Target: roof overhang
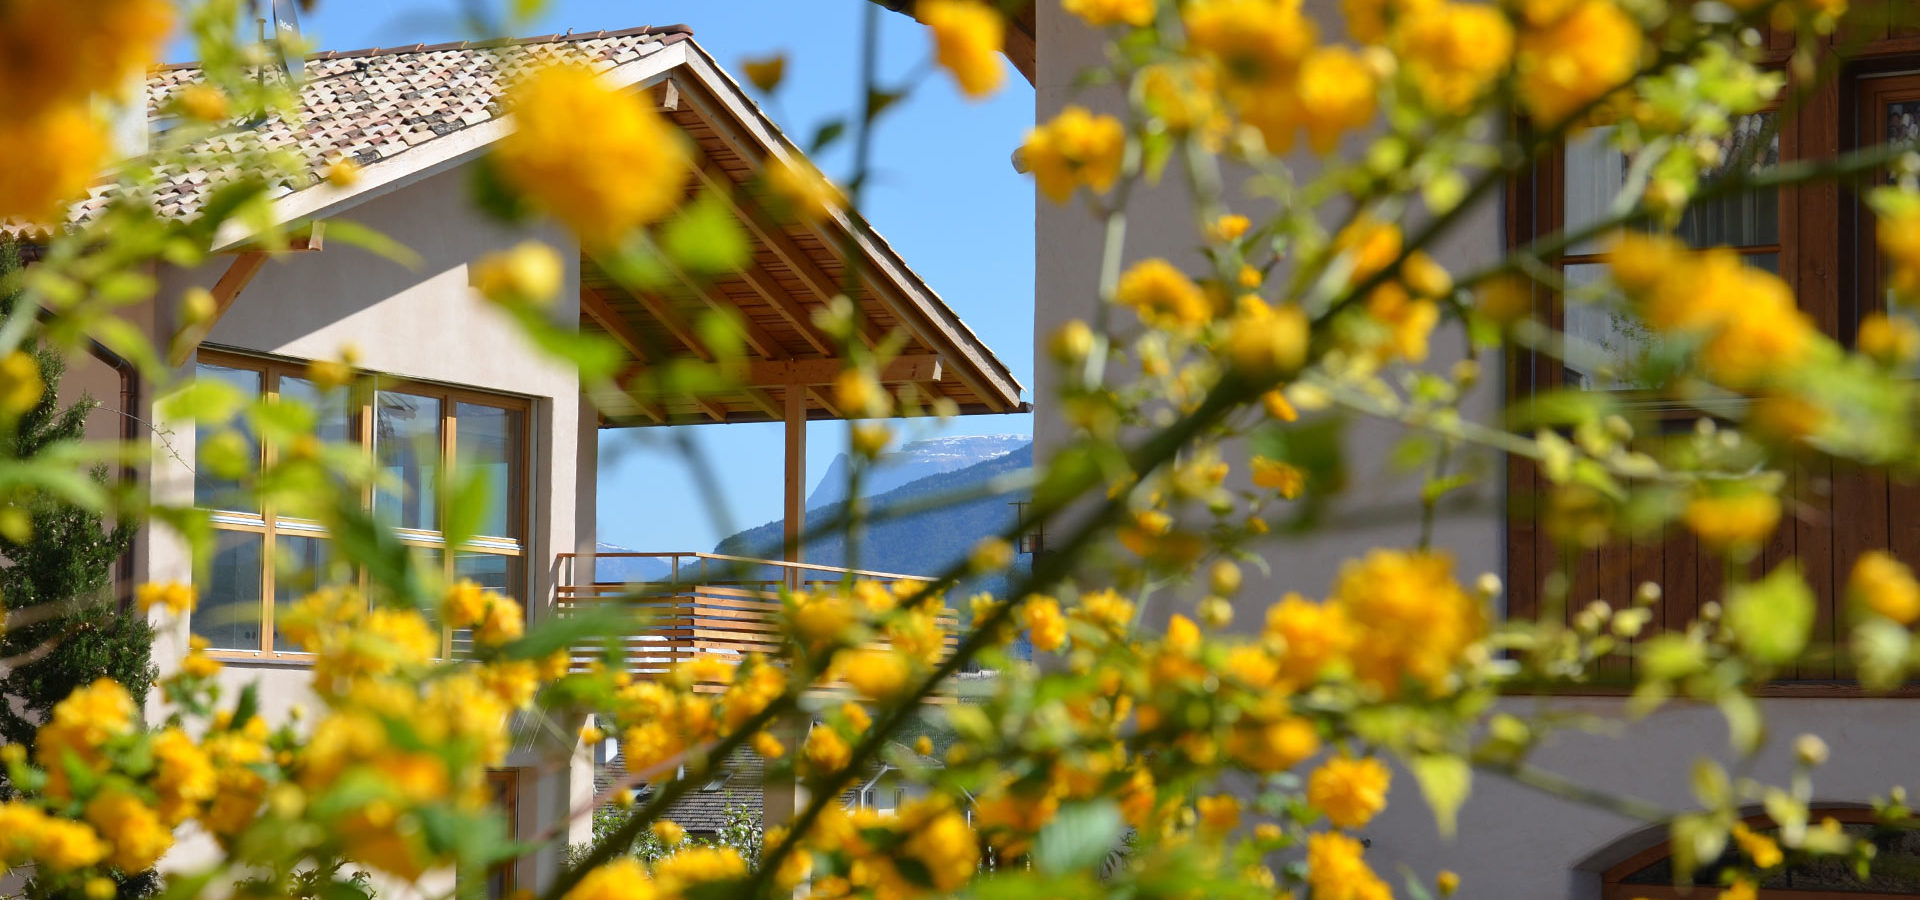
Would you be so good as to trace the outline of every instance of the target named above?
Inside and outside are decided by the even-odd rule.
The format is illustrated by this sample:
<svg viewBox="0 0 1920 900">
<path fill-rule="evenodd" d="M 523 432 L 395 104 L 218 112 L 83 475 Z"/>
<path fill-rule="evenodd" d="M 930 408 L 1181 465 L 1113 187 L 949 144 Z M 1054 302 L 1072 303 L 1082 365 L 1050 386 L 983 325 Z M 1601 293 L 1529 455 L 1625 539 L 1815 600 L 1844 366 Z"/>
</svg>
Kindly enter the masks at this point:
<svg viewBox="0 0 1920 900">
<path fill-rule="evenodd" d="M 605 332 L 629 351 L 632 374 L 675 357 L 714 360 L 691 326 L 706 309 L 729 308 L 742 313 L 747 358 L 740 389 L 715 394 L 637 399 L 620 391 L 594 397 L 608 427 L 696 422 L 783 422 L 788 394 L 799 394 L 807 419 L 844 419 L 828 385 L 845 364 L 839 344 L 818 328 L 815 315 L 848 287 L 859 311 L 857 337 L 867 352 L 887 345 L 896 329 L 905 339 L 896 356 L 877 373 L 891 390 L 910 384 L 923 406 L 936 399 L 950 400 L 961 414 L 1014 413 L 1031 409 L 1019 399 L 1023 389 L 1008 369 L 865 221 L 843 211 L 813 223 L 777 219 L 762 206 L 750 185 L 768 165 L 802 159 L 802 154 L 703 50 L 689 40 L 665 49 L 676 58 L 652 80 L 637 80 L 698 148 L 692 189 L 728 198 L 754 246 L 751 262 L 743 271 L 709 281 L 680 277 L 669 290 L 629 291 L 616 284 L 591 257 L 582 261 L 582 328 Z M 852 260 L 842 259 L 843 247 L 854 251 Z"/>
</svg>

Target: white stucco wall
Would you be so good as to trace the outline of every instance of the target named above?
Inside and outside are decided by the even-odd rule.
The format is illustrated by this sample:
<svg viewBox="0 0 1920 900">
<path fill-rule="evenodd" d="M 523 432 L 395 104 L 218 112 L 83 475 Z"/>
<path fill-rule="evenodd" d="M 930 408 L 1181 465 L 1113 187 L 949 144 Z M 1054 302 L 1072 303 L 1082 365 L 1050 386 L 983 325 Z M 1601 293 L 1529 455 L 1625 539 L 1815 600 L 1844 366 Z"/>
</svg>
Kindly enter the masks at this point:
<svg viewBox="0 0 1920 900">
<path fill-rule="evenodd" d="M 1462 874 L 1465 896 L 1496 898 L 1598 897 L 1599 872 L 1647 845 L 1644 826 L 1483 777 L 1461 817 L 1458 837 L 1443 844 L 1411 778 L 1399 774 L 1390 809 L 1366 831 L 1375 865 L 1396 884 L 1400 863 L 1428 879 L 1442 867 Z M 1909 777 L 1906 752 L 1920 736 L 1919 705 L 1910 700 L 1792 700 L 1767 701 L 1773 739 L 1753 773 L 1778 782 L 1785 774 L 1792 737 L 1805 731 L 1822 735 L 1832 747 L 1833 759 L 1818 781 L 1821 802 L 1860 803 Z M 1726 729 L 1711 709 L 1673 708 L 1610 737 L 1583 735 L 1559 737 L 1537 757 L 1540 765 L 1577 781 L 1684 809 L 1689 805 L 1688 769 L 1698 755 L 1726 756 Z M 1068 318 L 1092 316 L 1102 235 L 1087 212 L 1037 198 L 1035 320 L 1036 357 L 1036 452 L 1043 458 L 1066 439 L 1067 429 L 1050 405 L 1059 381 L 1043 350 L 1048 337 Z M 1417 515 L 1406 515 L 1382 524 L 1269 543 L 1263 554 L 1274 574 L 1264 579 L 1249 566 L 1235 627 L 1258 628 L 1261 611 L 1288 589 L 1323 597 L 1340 562 L 1373 546 L 1410 546 L 1417 536 Z M 1101 60 L 1099 38 L 1053 3 L 1040 3 L 1036 120 L 1046 121 L 1069 103 L 1112 111 L 1119 106 L 1112 95 L 1074 89 L 1074 73 Z M 1504 575 L 1503 460 L 1487 457 L 1482 511 L 1441 519 L 1434 543 L 1452 553 L 1463 581 L 1486 571 Z M 1157 254 L 1198 268 L 1197 237 L 1184 196 L 1171 182 L 1134 194 L 1125 251 L 1129 262 Z M 1412 510 L 1419 483 L 1384 471 L 1383 459 L 1400 430 L 1362 422 L 1348 436 L 1352 489 L 1348 509 L 1398 503 Z M 1496 257 L 1502 247 L 1504 225 L 1497 200 L 1475 209 L 1434 256 L 1456 273 Z M 1482 363 L 1491 388 L 1475 397 L 1469 408 L 1484 418 L 1499 402 L 1500 365 L 1496 357 Z M 1458 332 L 1435 334 L 1432 366 L 1443 369 L 1461 356 Z M 1561 700 L 1562 706 L 1621 718 L 1621 700 Z M 1341 32 L 1333 2 L 1309 0 L 1326 36 Z M 1152 621 L 1191 605 L 1193 597 L 1183 595 L 1148 613 Z M 1256 216 L 1272 211 L 1265 201 L 1242 197 L 1229 205 Z M 1512 698 L 1517 713 L 1535 710 L 1532 698 Z"/>
<path fill-rule="evenodd" d="M 532 527 L 525 545 L 529 615 L 536 620 L 552 614 L 554 554 L 592 546 L 595 422 L 586 414 L 575 370 L 538 354 L 508 318 L 478 298 L 470 288 L 469 265 L 485 254 L 533 238 L 549 243 L 570 263 L 553 315 L 564 324 L 578 321 L 578 246 L 554 227 L 500 228 L 469 208 L 467 174 L 460 168 L 365 202 L 340 216 L 385 234 L 420 255 L 419 265 L 407 267 L 335 240 L 319 252 L 289 253 L 267 263 L 211 332 L 203 346 L 306 360 L 337 358 L 349 346 L 367 371 L 530 399 L 530 493 Z M 520 783 L 521 835 L 537 834 L 585 804 L 591 792 L 591 767 L 577 751 L 566 766 L 552 764 L 567 748 L 517 748 L 508 763 L 523 770 Z M 314 708 L 306 667 L 281 663 L 229 662 L 220 679 L 232 688 L 259 682 L 262 714 L 281 722 L 295 704 Z M 153 478 L 155 499 L 181 504 L 192 502 L 192 425 L 174 422 L 169 433 L 155 435 Z M 153 528 L 143 539 L 142 580 L 191 581 L 191 564 L 183 542 L 170 532 Z M 188 286 L 211 287 L 231 258 L 223 257 L 196 271 L 162 270 L 155 332 L 164 336 L 174 328 L 171 306 Z M 186 649 L 187 627 L 156 614 L 164 627 L 154 655 L 163 672 L 176 665 Z M 522 869 L 521 885 L 551 877 L 558 854 L 548 854 Z M 172 860 L 181 864 L 211 847 L 187 841 Z M 572 840 L 589 837 L 590 821 L 575 821 Z"/>
</svg>

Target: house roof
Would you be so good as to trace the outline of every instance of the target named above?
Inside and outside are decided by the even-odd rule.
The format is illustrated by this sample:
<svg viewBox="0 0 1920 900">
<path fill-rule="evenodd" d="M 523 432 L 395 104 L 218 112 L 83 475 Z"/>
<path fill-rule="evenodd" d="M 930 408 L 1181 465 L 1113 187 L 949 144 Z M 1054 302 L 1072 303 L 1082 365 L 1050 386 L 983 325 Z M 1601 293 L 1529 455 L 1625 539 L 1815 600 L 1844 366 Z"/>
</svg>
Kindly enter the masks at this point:
<svg viewBox="0 0 1920 900">
<path fill-rule="evenodd" d="M 250 154 L 291 154 L 299 163 L 297 175 L 275 186 L 274 217 L 282 222 L 321 220 L 477 158 L 513 127 L 498 101 L 516 71 L 561 58 L 586 59 L 612 84 L 649 91 L 659 106 L 694 142 L 701 156 L 688 194 L 715 189 L 732 199 L 734 212 L 752 236 L 752 265 L 728 277 L 639 293 L 622 289 L 590 258 L 582 260 L 582 329 L 607 334 L 627 349 L 632 373 L 672 357 L 711 357 L 693 326 L 705 309 L 726 306 L 745 314 L 751 378 L 732 394 L 643 402 L 611 390 L 597 397 L 605 426 L 782 420 L 787 393 L 799 392 L 807 418 L 840 418 L 820 373 L 837 370 L 842 349 L 822 334 L 813 317 L 847 287 L 845 248 L 853 248 L 859 277 L 850 292 L 861 313 L 859 339 L 871 350 L 897 329 L 908 337 L 897 361 L 880 373 L 888 384 L 918 383 L 922 399 L 951 399 L 962 413 L 1024 412 L 1023 389 L 1008 369 L 864 219 L 846 212 L 814 224 L 781 221 L 763 211 L 751 186 L 764 165 L 803 156 L 730 76 L 693 42 L 687 26 L 673 25 L 480 43 L 468 42 L 317 53 L 307 60 L 297 121 L 275 117 L 237 127 L 187 148 L 186 159 L 204 153 L 210 164 L 161 171 L 150 201 L 162 216 L 189 218 L 198 214 L 219 184 L 240 176 Z M 195 64 L 158 68 L 148 79 L 148 115 L 153 127 L 164 128 L 170 98 L 201 75 Z M 363 167 L 350 187 L 327 182 L 318 174 L 335 158 L 345 156 Z M 215 239 L 215 249 L 239 248 L 252 238 L 245 223 L 231 222 Z M 106 208 L 110 188 L 102 187 L 73 211 L 78 223 Z"/>
<path fill-rule="evenodd" d="M 321 170 L 335 158 L 348 157 L 364 167 L 389 161 L 426 162 L 415 148 L 501 118 L 498 103 L 506 82 L 518 71 L 564 58 L 583 59 L 605 70 L 631 63 L 691 36 L 686 25 L 671 25 L 589 33 L 549 35 L 510 41 L 463 42 L 316 53 L 308 57 L 300 89 L 297 121 L 274 115 L 250 126 L 241 126 L 183 148 L 184 157 L 220 158 L 223 166 L 170 167 L 159 172 L 151 201 L 160 216 L 189 218 L 198 214 L 217 186 L 241 174 L 231 162 L 260 154 L 291 154 L 301 165 L 299 174 L 275 187 L 282 196 L 321 186 Z M 147 113 L 151 129 L 162 132 L 169 126 L 170 105 L 180 90 L 202 78 L 197 62 L 160 66 L 146 79 Z M 103 184 L 72 212 L 76 221 L 89 220 L 107 205 L 113 187 Z"/>
</svg>

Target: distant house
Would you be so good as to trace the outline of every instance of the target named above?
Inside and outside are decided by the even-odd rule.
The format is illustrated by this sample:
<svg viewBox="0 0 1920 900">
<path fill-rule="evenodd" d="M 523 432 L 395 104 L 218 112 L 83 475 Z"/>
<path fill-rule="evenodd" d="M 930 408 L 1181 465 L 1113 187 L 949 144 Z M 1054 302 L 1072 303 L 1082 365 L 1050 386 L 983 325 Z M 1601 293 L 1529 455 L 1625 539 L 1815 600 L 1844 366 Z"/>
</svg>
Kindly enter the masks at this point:
<svg viewBox="0 0 1920 900">
<path fill-rule="evenodd" d="M 842 246 L 858 254 L 862 341 L 877 343 L 898 329 L 906 345 L 881 380 L 950 401 L 963 415 L 1023 411 L 1022 388 L 998 359 L 869 226 L 841 214 L 815 223 L 780 222 L 760 207 L 747 185 L 769 164 L 801 153 L 681 26 L 535 37 L 503 45 L 456 43 L 316 54 L 306 62 L 298 124 L 277 118 L 236 126 L 246 141 L 304 159 L 311 174 L 338 156 L 361 163 L 360 178 L 345 187 L 309 175 L 281 187 L 272 215 L 287 223 L 354 222 L 390 236 L 420 255 L 413 269 L 324 241 L 324 227 L 297 252 L 268 252 L 241 230 L 219 236 L 213 261 L 196 269 L 157 265 L 158 298 L 121 314 L 161 347 L 182 327 L 178 299 L 192 286 L 209 289 L 220 306 L 215 319 L 174 346 L 180 376 L 220 380 L 254 396 L 317 397 L 306 366 L 352 347 L 373 388 L 361 398 L 320 411 L 328 438 L 358 442 L 404 490 L 372 497 L 373 511 L 405 529 L 405 540 L 452 577 L 470 578 L 521 600 L 536 622 L 603 595 L 594 574 L 596 450 L 600 428 L 781 421 L 788 425 L 786 493 L 795 529 L 802 511 L 805 422 L 839 417 L 826 387 L 842 365 L 838 345 L 818 331 L 813 316 L 846 285 Z M 699 187 L 726 198 L 752 240 L 752 265 L 713 284 L 681 283 L 645 294 L 623 291 L 568 234 L 546 223 L 505 228 L 479 214 L 468 200 L 472 164 L 515 125 L 499 111 L 503 79 L 517 68 L 563 57 L 587 60 L 611 83 L 650 96 L 695 147 Z M 140 534 L 130 580 L 196 582 L 202 605 L 190 621 L 168 625 L 154 654 L 164 673 L 182 659 L 190 633 L 209 640 L 231 685 L 259 682 L 261 711 L 278 721 L 297 705 L 312 703 L 306 659 L 276 632 L 275 614 L 312 586 L 329 556 L 327 535 L 313 522 L 232 502 L 232 484 L 193 464 L 200 437 L 191 426 L 151 433 L 140 424 L 155 421 L 154 385 L 138 383 L 131 367 L 100 348 L 93 360 L 76 361 L 63 388 L 107 400 L 91 422 L 97 436 L 151 441 L 155 461 L 138 475 L 155 500 L 210 509 L 217 536 L 210 570 L 197 580 L 184 543 L 160 529 Z M 688 323 L 712 308 L 740 312 L 750 356 L 748 384 L 731 394 L 638 404 L 623 396 L 587 397 L 576 372 L 535 352 L 506 316 L 474 298 L 469 269 L 475 260 L 532 238 L 558 248 L 568 261 L 556 318 L 619 343 L 635 372 L 672 357 L 712 355 Z M 560 739 L 544 738 L 516 747 L 493 787 L 524 837 L 569 820 L 573 840 L 584 840 L 596 787 L 588 752 Z M 473 543 L 447 547 L 431 498 L 437 472 L 455 462 L 484 469 L 499 500 Z M 743 642 L 760 634 L 700 616 L 702 598 L 688 595 L 686 628 L 640 636 L 641 677 L 735 635 Z M 196 216 L 217 184 L 238 174 L 209 165 L 168 172 L 153 201 L 164 216 Z M 195 64 L 159 68 L 145 82 L 150 122 L 157 129 L 171 97 L 201 76 Z M 707 823 L 727 797 L 750 798 L 754 779 L 743 760 L 737 786 L 697 791 L 690 824 Z M 558 853 L 547 853 L 504 874 L 489 890 L 541 885 L 558 869 Z M 775 583 L 719 586 L 724 603 L 761 610 Z M 839 578 L 843 571 L 786 560 L 770 562 L 781 582 Z M 215 851 L 210 840 L 184 839 L 162 867 L 198 864 Z M 75 209 L 77 219 L 94 217 L 106 201 L 97 196 Z M 277 451 L 269 442 L 253 442 L 256 462 Z"/>
</svg>

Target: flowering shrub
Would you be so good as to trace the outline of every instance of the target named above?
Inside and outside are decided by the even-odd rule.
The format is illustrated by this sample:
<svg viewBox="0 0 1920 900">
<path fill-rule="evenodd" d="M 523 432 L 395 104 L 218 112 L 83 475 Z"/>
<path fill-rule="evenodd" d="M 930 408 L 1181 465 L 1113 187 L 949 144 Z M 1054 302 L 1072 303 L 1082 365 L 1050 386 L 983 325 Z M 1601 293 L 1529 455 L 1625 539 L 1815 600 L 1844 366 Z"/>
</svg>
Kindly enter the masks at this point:
<svg viewBox="0 0 1920 900">
<path fill-rule="evenodd" d="M 1759 28 L 1815 46 L 1846 13 L 1836 0 L 1706 2 L 1345 0 L 1340 23 L 1318 21 L 1298 0 L 1065 0 L 1109 51 L 1084 82 L 1111 88 L 1109 112 L 1071 105 L 1028 135 L 1020 155 L 1048 202 L 1083 205 L 1105 237 L 1098 314 L 1044 337 L 1063 388 L 1043 403 L 1072 433 L 1039 474 L 1028 525 L 1053 523 L 1056 542 L 1008 595 L 972 597 L 966 632 L 949 636 L 944 590 L 962 577 L 1007 569 L 1014 533 L 987 542 L 933 585 L 849 584 L 782 595 L 778 653 L 738 660 L 706 655 L 649 680 L 629 674 L 617 638 L 639 625 L 614 607 L 528 627 L 517 603 L 469 583 L 443 584 L 360 506 L 374 475 L 317 440 L 291 400 L 245 410 L 286 448 L 251 487 L 320 519 L 366 583 L 321 587 L 283 612 L 280 634 L 312 656 L 316 710 L 269 721 L 251 690 L 229 695 L 201 644 L 164 681 L 166 708 L 148 723 L 122 686 L 105 679 L 72 693 L 39 729 L 34 751 L 0 749 L 17 797 L 0 805 L 0 865 L 32 868 L 34 894 L 106 898 L 115 876 L 153 868 L 188 827 L 219 844 L 216 863 L 170 874 L 169 896 L 363 896 L 367 872 L 405 884 L 451 868 L 469 893 L 489 869 L 550 848 L 511 841 L 483 781 L 520 733 L 570 734 L 591 714 L 653 790 L 539 889 L 544 900 L 698 896 L 1274 896 L 1343 900 L 1394 895 L 1356 835 L 1411 784 L 1448 829 L 1478 772 L 1672 823 L 1677 874 L 1735 847 L 1724 896 L 1752 896 L 1757 874 L 1812 855 L 1868 863 L 1873 849 L 1808 811 L 1824 745 L 1806 736 L 1790 783 L 1768 786 L 1706 765 L 1694 774 L 1699 809 L 1675 816 L 1558 783 L 1528 759 L 1564 723 L 1492 711 L 1501 691 L 1579 686 L 1652 616 L 1647 606 L 1579 605 L 1564 571 L 1541 579 L 1539 619 L 1498 620 L 1499 578 L 1461 571 L 1431 536 L 1437 508 L 1484 473 L 1460 462 L 1488 450 L 1532 461 L 1547 480 L 1540 525 L 1566 556 L 1636 533 L 1686 530 L 1731 563 L 1748 563 L 1782 523 L 1785 474 L 1799 453 L 1877 467 L 1913 458 L 1916 384 L 1901 374 L 1920 352 L 1908 305 L 1920 295 L 1920 171 L 1905 148 L 1871 147 L 1820 162 L 1711 171 L 1731 122 L 1777 102 L 1784 80 L 1761 64 Z M 207 61 L 205 80 L 176 101 L 184 121 L 147 156 L 116 167 L 105 213 L 52 235 L 0 331 L 0 429 L 10 431 L 45 392 L 32 345 L 72 353 L 94 336 L 164 381 L 161 353 L 113 322 L 129 303 L 180 300 L 190 328 L 211 316 L 211 297 L 156 298 L 149 262 L 202 263 L 223 226 L 261 226 L 276 177 L 310 177 L 293 163 L 236 149 L 250 172 L 195 221 L 157 221 L 143 200 L 186 143 L 289 102 L 284 83 L 252 75 L 263 50 L 234 42 L 231 3 L 20 0 L 0 12 L 0 215 L 52 223 L 103 165 L 106 139 L 91 104 L 148 65 L 172 22 L 190 23 Z M 524 75 L 510 93 L 518 127 L 485 162 L 478 207 L 502 216 L 550 216 L 635 284 L 664 260 L 708 273 L 736 265 L 701 237 L 732 232 L 684 203 L 694 163 L 648 102 L 564 64 Z M 1668 235 L 1691 203 L 1736 190 L 1868 177 L 1895 309 L 1865 320 L 1853 350 L 1817 329 L 1780 276 Z M 1754 751 L 1764 727 L 1751 692 L 1812 651 L 1813 601 L 1802 574 L 1789 562 L 1751 579 L 1735 564 L 1723 603 L 1638 645 L 1634 709 L 1681 697 L 1720 705 L 1738 751 Z M 1354 549 L 1327 596 L 1240 596 L 1274 525 L 1313 531 L 1346 487 L 1341 415 L 1384 419 L 1415 437 L 1406 462 L 1425 473 L 1416 546 Z M 1721 417 L 1693 438 L 1650 449 L 1611 399 L 1569 390 L 1484 421 L 1464 405 L 1492 351 L 1574 352 L 1533 301 L 1549 293 L 1622 317 L 1655 338 L 1634 372 L 1651 396 Z M 1449 271 L 1432 252 L 1469 210 L 1568 136 L 1599 125 L 1637 161 L 1611 210 L 1578 233 L 1543 237 L 1473 271 Z M 812 798 L 759 842 L 690 844 L 663 813 L 741 747 Z M 1852 661 L 1867 688 L 1891 688 L 1908 675 L 1920 587 L 1906 564 L 1882 552 L 1861 557 L 1848 583 Z M 610 381 L 603 348 L 543 315 L 565 272 L 552 249 L 527 243 L 476 265 L 476 289 L 591 383 Z M 74 475 L 75 456 L 7 451 L 0 487 L 15 506 L 43 493 L 208 542 L 201 514 L 118 496 Z M 973 97 L 999 88 L 1004 18 L 981 0 L 920 0 L 929 57 Z M 865 346 L 844 304 L 821 322 L 851 360 L 830 389 L 837 408 L 859 418 L 942 410 L 880 383 L 885 344 Z M 1192 199 L 1194 260 L 1124 258 L 1129 195 L 1174 180 Z M 766 175 L 767 195 L 802 219 L 859 207 L 863 171 L 843 191 L 815 170 L 788 164 Z M 843 809 L 839 794 L 883 759 L 922 792 L 891 815 Z M 622 384 L 635 393 L 710 390 L 737 378 L 723 360 L 677 361 Z M 895 751 L 894 734 L 930 713 L 958 736 L 938 761 Z M 212 383 L 179 387 L 174 408 L 218 426 L 244 405 Z M 1607 246 L 1605 274 L 1583 289 L 1547 263 L 1581 240 Z M 923 708 L 976 661 L 1001 674 L 974 702 Z M 140 603 L 174 617 L 194 608 L 190 587 L 147 585 Z M 1284 202 L 1265 218 L 1223 183 L 1228 170 Z M 870 84 L 850 140 L 870 141 L 886 95 Z M 316 361 L 311 380 L 332 392 L 352 389 L 349 361 Z M 851 426 L 865 466 L 893 437 L 871 420 Z M 1464 889 L 1450 872 L 1415 872 L 1407 893 Z M 1737 810 L 1764 802 L 1778 837 L 1747 829 Z M 748 67 L 756 87 L 777 91 L 783 67 L 775 58 Z M 448 628 L 472 634 L 467 658 L 442 659 Z M 349 160 L 315 173 L 344 189 L 360 176 Z M 1458 340 L 1463 361 L 1435 366 L 1435 342 Z M 1041 657 L 1027 666 L 1007 651 L 1021 635 Z M 1147 617 L 1156 590 L 1184 611 Z M 1893 794 L 1878 814 L 1901 823 L 1907 810 Z"/>
</svg>

